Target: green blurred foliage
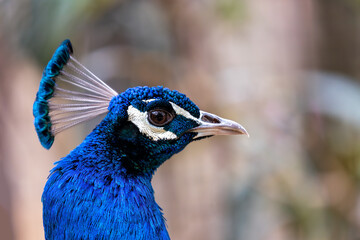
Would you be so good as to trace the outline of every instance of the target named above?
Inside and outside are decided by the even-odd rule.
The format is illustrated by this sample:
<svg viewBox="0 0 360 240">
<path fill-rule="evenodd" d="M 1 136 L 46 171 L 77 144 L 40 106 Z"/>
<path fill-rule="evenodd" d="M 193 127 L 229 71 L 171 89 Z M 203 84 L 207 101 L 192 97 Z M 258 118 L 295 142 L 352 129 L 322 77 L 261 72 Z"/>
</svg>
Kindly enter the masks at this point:
<svg viewBox="0 0 360 240">
<path fill-rule="evenodd" d="M 245 1 L 241 0 L 217 0 L 215 6 L 215 11 L 219 14 L 220 18 L 231 23 L 235 23 L 240 21 L 244 21 L 247 15 L 246 5 Z"/>
</svg>

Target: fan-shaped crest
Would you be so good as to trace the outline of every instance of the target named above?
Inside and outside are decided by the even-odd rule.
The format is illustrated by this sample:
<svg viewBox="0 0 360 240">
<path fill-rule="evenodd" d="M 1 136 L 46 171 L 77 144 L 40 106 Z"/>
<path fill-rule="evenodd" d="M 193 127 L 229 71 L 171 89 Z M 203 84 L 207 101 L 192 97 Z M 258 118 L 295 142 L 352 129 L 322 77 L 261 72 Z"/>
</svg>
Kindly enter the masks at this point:
<svg viewBox="0 0 360 240">
<path fill-rule="evenodd" d="M 65 40 L 58 48 L 49 62 L 43 73 L 38 92 L 33 107 L 33 111 L 35 128 L 41 143 L 45 148 L 49 149 L 52 145 L 56 134 L 75 125 L 93 118 L 108 111 L 109 102 L 117 93 L 91 72 L 72 56 L 73 50 L 70 40 Z"/>
</svg>

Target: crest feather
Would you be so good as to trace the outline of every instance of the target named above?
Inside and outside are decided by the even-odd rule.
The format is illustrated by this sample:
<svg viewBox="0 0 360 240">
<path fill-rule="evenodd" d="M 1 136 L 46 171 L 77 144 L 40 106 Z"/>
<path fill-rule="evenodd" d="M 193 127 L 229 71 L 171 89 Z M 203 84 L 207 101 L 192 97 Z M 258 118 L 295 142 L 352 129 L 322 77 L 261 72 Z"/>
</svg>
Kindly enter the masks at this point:
<svg viewBox="0 0 360 240">
<path fill-rule="evenodd" d="M 65 40 L 57 49 L 48 64 L 44 71 L 33 107 L 34 123 L 37 134 L 42 145 L 47 149 L 51 147 L 53 143 L 55 135 L 64 130 L 78 124 L 93 118 L 108 111 L 108 107 L 111 100 L 117 93 L 100 79 L 91 72 L 73 57 L 73 50 L 70 40 Z"/>
</svg>

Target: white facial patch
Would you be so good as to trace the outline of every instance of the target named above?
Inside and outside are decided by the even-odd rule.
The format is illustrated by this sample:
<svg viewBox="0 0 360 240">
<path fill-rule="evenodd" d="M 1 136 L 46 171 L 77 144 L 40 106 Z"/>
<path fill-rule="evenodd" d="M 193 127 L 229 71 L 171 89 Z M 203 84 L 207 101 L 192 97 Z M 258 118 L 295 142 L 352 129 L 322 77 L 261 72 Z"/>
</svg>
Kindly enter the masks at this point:
<svg viewBox="0 0 360 240">
<path fill-rule="evenodd" d="M 200 123 L 199 119 L 198 119 L 194 117 L 187 111 L 180 107 L 174 103 L 170 102 L 170 103 L 172 106 L 177 115 L 181 115 L 186 118 L 190 119 L 196 122 Z"/>
<path fill-rule="evenodd" d="M 149 123 L 148 118 L 148 112 L 142 112 L 136 108 L 131 105 L 130 105 L 127 110 L 128 116 L 128 121 L 131 121 L 133 124 L 137 126 L 140 132 L 144 134 L 148 137 L 155 141 L 162 140 L 173 140 L 178 138 L 177 135 L 170 131 L 165 130 L 163 127 L 158 127 L 153 125 Z M 171 102 L 170 102 L 174 110 L 177 115 L 181 115 L 186 118 L 190 119 L 194 121 L 199 122 L 199 120 L 194 117 L 187 111 L 175 104 Z M 146 100 L 144 101 L 149 102 L 153 100 L 151 99 L 150 100 Z"/>
</svg>

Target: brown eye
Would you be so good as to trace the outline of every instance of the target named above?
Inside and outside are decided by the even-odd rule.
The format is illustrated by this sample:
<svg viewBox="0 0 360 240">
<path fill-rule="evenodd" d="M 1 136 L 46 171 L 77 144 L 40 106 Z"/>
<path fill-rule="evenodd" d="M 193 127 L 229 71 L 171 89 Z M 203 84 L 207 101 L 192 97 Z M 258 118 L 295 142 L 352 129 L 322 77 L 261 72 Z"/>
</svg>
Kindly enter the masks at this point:
<svg viewBox="0 0 360 240">
<path fill-rule="evenodd" d="M 152 124 L 159 127 L 163 126 L 172 121 L 174 117 L 174 114 L 162 109 L 152 109 L 154 110 L 150 110 L 148 114 L 148 121 Z"/>
</svg>

